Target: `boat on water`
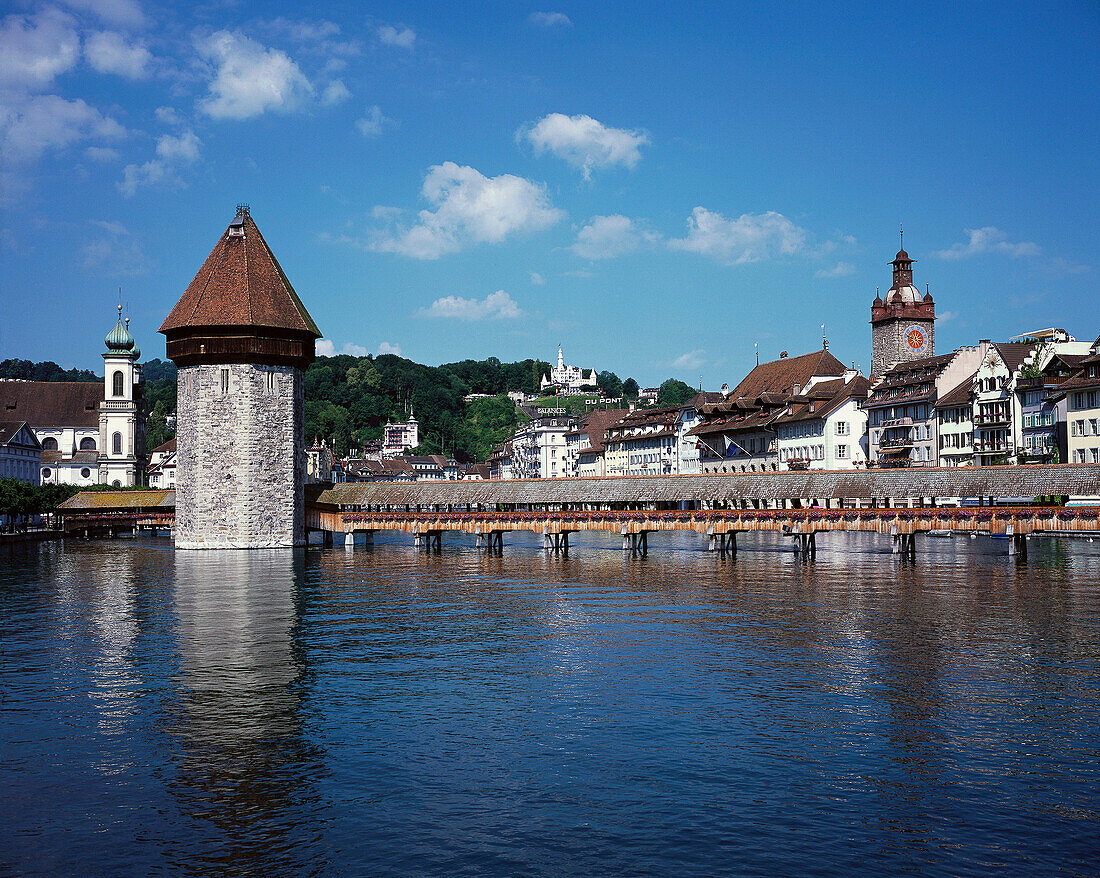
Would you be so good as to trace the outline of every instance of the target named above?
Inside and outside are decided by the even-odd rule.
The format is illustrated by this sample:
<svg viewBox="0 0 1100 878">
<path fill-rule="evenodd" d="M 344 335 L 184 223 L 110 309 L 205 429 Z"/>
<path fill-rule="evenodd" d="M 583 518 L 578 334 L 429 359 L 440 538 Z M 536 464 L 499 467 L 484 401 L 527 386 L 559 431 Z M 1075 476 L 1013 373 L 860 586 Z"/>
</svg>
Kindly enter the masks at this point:
<svg viewBox="0 0 1100 878">
<path fill-rule="evenodd" d="M 928 531 L 928 537 L 948 538 L 953 536 L 953 532 L 949 529 L 935 529 Z"/>
</svg>

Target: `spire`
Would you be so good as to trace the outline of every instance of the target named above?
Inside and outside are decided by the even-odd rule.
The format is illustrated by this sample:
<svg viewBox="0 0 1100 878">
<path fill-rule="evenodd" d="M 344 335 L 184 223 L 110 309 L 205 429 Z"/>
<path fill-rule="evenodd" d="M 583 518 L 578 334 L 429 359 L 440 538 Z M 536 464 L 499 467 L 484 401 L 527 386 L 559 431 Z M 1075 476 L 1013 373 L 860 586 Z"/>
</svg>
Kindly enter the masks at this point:
<svg viewBox="0 0 1100 878">
<path fill-rule="evenodd" d="M 118 313 L 116 325 L 105 338 L 105 345 L 111 353 L 127 355 L 131 355 L 135 347 L 135 340 L 128 330 L 129 317 L 123 322 L 122 312 L 121 296 L 117 307 Z"/>
</svg>

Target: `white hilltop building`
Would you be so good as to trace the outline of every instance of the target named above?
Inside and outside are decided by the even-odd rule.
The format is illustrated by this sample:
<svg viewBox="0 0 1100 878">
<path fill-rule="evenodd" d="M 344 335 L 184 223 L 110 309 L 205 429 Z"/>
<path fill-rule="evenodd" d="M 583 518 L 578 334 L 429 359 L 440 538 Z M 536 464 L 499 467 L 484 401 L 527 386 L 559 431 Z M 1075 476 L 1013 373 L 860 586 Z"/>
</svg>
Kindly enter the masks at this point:
<svg viewBox="0 0 1100 878">
<path fill-rule="evenodd" d="M 595 369 L 585 370 L 578 366 L 570 365 L 565 365 L 562 347 L 559 344 L 557 354 L 557 365 L 552 368 L 549 375 L 543 377 L 540 383 L 540 390 L 546 390 L 552 388 L 567 390 L 578 390 L 582 387 L 590 386 L 595 387 L 597 383 L 597 374 Z"/>
</svg>

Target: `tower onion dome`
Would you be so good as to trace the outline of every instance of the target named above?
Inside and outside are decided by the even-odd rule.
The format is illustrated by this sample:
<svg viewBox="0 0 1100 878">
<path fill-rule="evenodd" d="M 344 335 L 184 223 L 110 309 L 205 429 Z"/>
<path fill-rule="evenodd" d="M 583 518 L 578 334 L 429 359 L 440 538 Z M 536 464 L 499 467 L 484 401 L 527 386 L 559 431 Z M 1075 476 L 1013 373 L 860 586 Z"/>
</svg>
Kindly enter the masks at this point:
<svg viewBox="0 0 1100 878">
<path fill-rule="evenodd" d="M 315 357 L 315 340 L 322 336 L 254 222 L 246 205 L 238 205 L 237 214 L 158 331 L 166 335 L 167 356 L 179 366 L 222 363 L 246 363 L 294 366 L 304 370 Z"/>
<path fill-rule="evenodd" d="M 109 351 L 114 353 L 129 354 L 136 356 L 141 354 L 139 350 L 135 354 L 136 345 L 135 340 L 124 323 L 121 315 L 122 305 L 118 304 L 119 317 L 116 326 L 105 336 L 105 344 Z"/>
<path fill-rule="evenodd" d="M 893 267 L 893 283 L 885 298 L 885 304 L 890 305 L 894 304 L 911 305 L 920 303 L 924 300 L 922 294 L 913 286 L 912 275 L 912 265 L 913 261 L 905 250 L 901 248 L 896 255 L 894 260 L 890 263 Z"/>
</svg>

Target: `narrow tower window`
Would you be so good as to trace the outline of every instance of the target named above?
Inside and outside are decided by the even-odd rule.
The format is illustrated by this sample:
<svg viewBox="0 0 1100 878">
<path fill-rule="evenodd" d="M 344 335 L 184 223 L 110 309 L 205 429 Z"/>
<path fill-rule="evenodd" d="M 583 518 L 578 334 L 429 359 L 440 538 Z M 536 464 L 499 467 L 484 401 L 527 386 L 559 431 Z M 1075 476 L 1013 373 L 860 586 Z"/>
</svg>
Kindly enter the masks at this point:
<svg viewBox="0 0 1100 878">
<path fill-rule="evenodd" d="M 275 388 L 275 375 L 274 371 L 270 370 L 266 374 L 266 388 L 268 393 L 273 393 Z"/>
<path fill-rule="evenodd" d="M 229 392 L 229 369 L 225 368 L 220 369 L 221 379 L 221 392 L 224 396 Z"/>
<path fill-rule="evenodd" d="M 120 397 L 124 395 L 124 376 L 122 371 L 116 371 L 113 375 L 113 396 Z"/>
<path fill-rule="evenodd" d="M 121 433 L 117 432 L 112 435 L 112 453 L 115 455 L 122 455 L 122 437 Z"/>
</svg>

